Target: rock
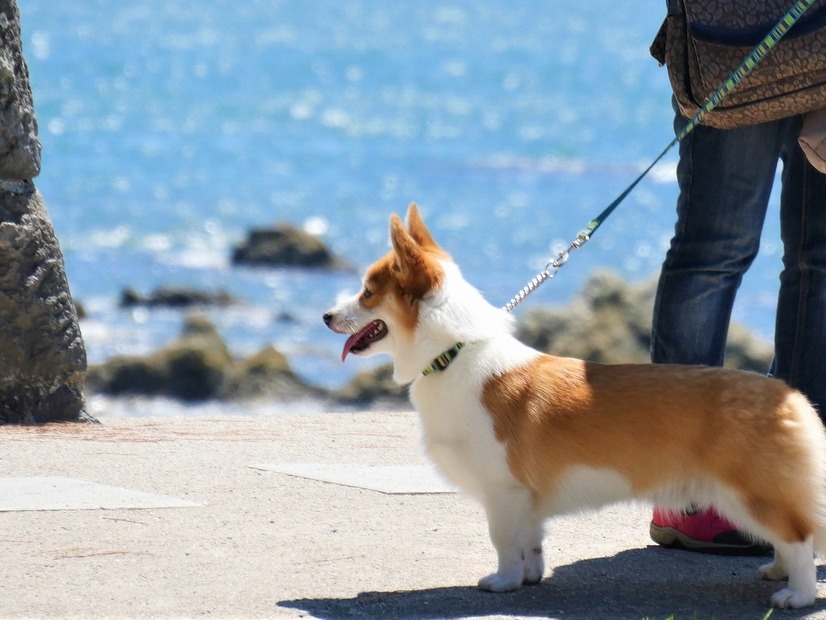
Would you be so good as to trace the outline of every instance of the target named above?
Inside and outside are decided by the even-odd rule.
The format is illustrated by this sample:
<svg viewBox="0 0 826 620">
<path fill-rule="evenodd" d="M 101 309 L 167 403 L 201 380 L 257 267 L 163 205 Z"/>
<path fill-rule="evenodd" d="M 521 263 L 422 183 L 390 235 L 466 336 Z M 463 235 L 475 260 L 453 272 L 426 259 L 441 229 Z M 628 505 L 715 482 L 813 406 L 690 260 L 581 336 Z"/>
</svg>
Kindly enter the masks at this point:
<svg viewBox="0 0 826 620">
<path fill-rule="evenodd" d="M 181 336 L 183 340 L 190 337 L 201 337 L 205 339 L 210 340 L 226 350 L 226 346 L 221 338 L 219 333 L 213 323 L 205 316 L 199 313 L 192 313 L 185 318 L 182 328 Z"/>
<path fill-rule="evenodd" d="M 181 338 L 149 356 L 117 356 L 101 365 L 93 366 L 89 369 L 87 385 L 91 390 L 114 395 L 126 394 L 169 397 L 186 401 L 201 401 L 219 397 L 223 387 L 224 379 L 232 365 L 233 361 L 225 344 L 213 326 L 201 316 L 187 319 Z"/>
<path fill-rule="evenodd" d="M 618 274 L 599 270 L 588 280 L 581 293 L 565 308 L 539 308 L 527 311 L 520 319 L 516 337 L 531 346 L 554 355 L 575 357 L 602 363 L 646 363 L 650 361 L 650 329 L 656 283 L 652 282 L 629 286 Z M 743 326 L 733 323 L 730 327 L 725 366 L 764 373 L 768 370 L 772 355 L 772 347 L 752 334 Z"/>
<path fill-rule="evenodd" d="M 224 396 L 231 399 L 272 398 L 283 402 L 307 399 L 324 399 L 327 395 L 324 390 L 310 385 L 297 376 L 290 367 L 286 357 L 271 345 L 237 364 L 228 378 Z"/>
<path fill-rule="evenodd" d="M 232 257 L 233 264 L 242 265 L 282 267 L 328 268 L 347 268 L 346 264 L 334 257 L 324 244 L 316 237 L 285 223 L 281 223 L 271 228 L 256 229 L 251 231 L 246 240 L 234 249 Z"/>
<path fill-rule="evenodd" d="M 574 357 L 602 363 L 649 362 L 651 308 L 653 304 L 653 287 L 649 284 L 630 286 L 617 273 L 598 272 L 589 279 L 582 291 L 566 308 L 539 308 L 527 311 L 520 319 L 516 337 L 537 349 L 557 355 Z"/>
<path fill-rule="evenodd" d="M 41 146 L 38 136 L 38 129 L 34 110 L 27 66 L 22 53 L 19 11 L 14 0 L 0 0 L 0 154 L 0 178 L 7 180 L 29 180 L 39 175 L 41 163 Z"/>
<path fill-rule="evenodd" d="M 120 306 L 125 308 L 139 306 L 157 307 L 161 306 L 173 308 L 187 308 L 195 306 L 226 306 L 240 303 L 237 299 L 224 291 L 213 293 L 178 287 L 162 287 L 145 296 L 130 288 L 124 289 L 121 293 Z"/>
<path fill-rule="evenodd" d="M 44 204 L 31 179 L 40 173 L 41 153 L 27 67 L 22 53 L 18 7 L 13 0 L 0 0 L 0 292 L 0 402 L 0 424 L 13 423 L 31 424 L 52 421 L 92 420 L 86 412 L 83 391 L 86 369 L 86 352 L 79 328 L 76 310 L 70 294 L 62 255 Z"/>
<path fill-rule="evenodd" d="M 773 346 L 767 342 L 755 336 L 744 326 L 733 322 L 729 329 L 726 351 L 726 367 L 752 371 L 764 374 L 768 372 L 773 356 Z"/>
<path fill-rule="evenodd" d="M 149 356 L 119 356 L 89 369 L 88 384 L 89 390 L 112 395 L 127 395 L 162 396 L 192 402 L 216 399 L 245 399 L 267 397 L 285 401 L 324 397 L 325 392 L 302 381 L 290 368 L 285 357 L 273 347 L 269 347 L 245 360 L 235 361 L 214 326 L 202 315 L 194 315 L 186 319 L 180 338 Z"/>
<path fill-rule="evenodd" d="M 347 406 L 374 406 L 380 403 L 386 406 L 402 406 L 406 408 L 410 407 L 406 386 L 400 386 L 393 381 L 392 376 L 393 368 L 392 364 L 386 364 L 373 370 L 362 372 L 342 388 L 331 395 L 335 400 Z"/>
</svg>

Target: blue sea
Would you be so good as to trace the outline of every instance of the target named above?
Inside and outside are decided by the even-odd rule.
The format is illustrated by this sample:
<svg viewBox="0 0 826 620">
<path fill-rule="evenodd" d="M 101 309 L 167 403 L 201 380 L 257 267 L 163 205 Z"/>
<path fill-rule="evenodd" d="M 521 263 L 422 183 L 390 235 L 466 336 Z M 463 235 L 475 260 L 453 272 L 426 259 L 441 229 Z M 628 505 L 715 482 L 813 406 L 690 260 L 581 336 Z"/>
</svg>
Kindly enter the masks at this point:
<svg viewBox="0 0 826 620">
<path fill-rule="evenodd" d="M 233 351 L 241 357 L 270 344 L 287 353 L 296 371 L 313 383 L 335 388 L 376 362 L 356 359 L 340 364 L 341 338 L 327 331 L 320 317 L 340 293 L 359 289 L 358 273 L 232 267 L 230 250 L 252 228 L 287 222 L 320 236 L 336 254 L 362 269 L 387 249 L 387 217 L 417 201 L 436 238 L 453 254 L 466 276 L 494 303 L 503 305 L 661 152 L 673 137 L 668 76 L 647 51 L 663 17 L 666 3 L 623 0 L 485 0 L 244 0 L 135 0 L 127 3 L 108 0 L 20 0 L 23 38 L 43 146 L 43 169 L 35 184 L 43 195 L 63 249 L 72 294 L 89 313 L 81 325 L 91 364 L 119 354 L 146 354 L 178 335 L 183 317 L 177 310 L 120 309 L 120 292 L 128 286 L 146 294 L 163 285 L 229 292 L 243 300 L 243 306 L 208 312 Z M 565 304 L 578 294 L 594 269 L 614 269 L 634 283 L 656 277 L 674 225 L 676 152 L 670 152 L 558 275 L 519 308 Z M 770 340 L 781 253 L 774 193 L 760 254 L 741 290 L 734 318 Z M 184 413 L 200 409 L 117 405 L 105 405 L 129 415 L 151 410 Z"/>
</svg>

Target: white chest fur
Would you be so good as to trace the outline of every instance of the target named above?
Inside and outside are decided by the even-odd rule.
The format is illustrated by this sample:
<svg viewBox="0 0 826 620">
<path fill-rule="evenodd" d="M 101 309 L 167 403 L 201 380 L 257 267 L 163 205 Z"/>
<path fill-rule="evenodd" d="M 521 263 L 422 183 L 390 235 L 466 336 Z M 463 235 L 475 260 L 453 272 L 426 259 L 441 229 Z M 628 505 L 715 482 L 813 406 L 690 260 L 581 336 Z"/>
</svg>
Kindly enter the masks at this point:
<svg viewBox="0 0 826 620">
<path fill-rule="evenodd" d="M 486 358 L 490 347 L 479 344 L 466 346 L 446 371 L 419 378 L 412 386 L 410 396 L 422 422 L 425 447 L 429 455 L 447 478 L 468 494 L 480 498 L 497 488 L 519 485 L 508 467 L 506 446 L 496 438 L 491 416 L 482 405 L 481 396 L 485 380 L 498 364 Z"/>
</svg>

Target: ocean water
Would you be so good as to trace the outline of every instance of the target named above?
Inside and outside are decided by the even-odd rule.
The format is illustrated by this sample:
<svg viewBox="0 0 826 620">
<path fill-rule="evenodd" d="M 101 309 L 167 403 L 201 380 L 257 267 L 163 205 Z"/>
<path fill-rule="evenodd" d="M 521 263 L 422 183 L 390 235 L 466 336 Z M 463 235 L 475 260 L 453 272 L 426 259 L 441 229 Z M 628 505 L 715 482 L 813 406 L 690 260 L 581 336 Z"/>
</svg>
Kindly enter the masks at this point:
<svg viewBox="0 0 826 620">
<path fill-rule="evenodd" d="M 43 171 L 35 182 L 44 197 L 63 249 L 72 294 L 89 312 L 81 327 L 92 364 L 117 354 L 148 353 L 177 336 L 183 315 L 171 310 L 122 310 L 117 304 L 127 286 L 144 293 L 166 285 L 228 291 L 244 301 L 244 306 L 208 312 L 235 353 L 243 356 L 271 343 L 285 352 L 298 372 L 316 384 L 336 388 L 373 361 L 338 362 L 343 339 L 325 330 L 320 317 L 341 292 L 356 292 L 358 273 L 231 267 L 230 250 L 251 228 L 286 221 L 320 236 L 336 254 L 362 269 L 387 249 L 387 217 L 417 201 L 436 238 L 452 253 L 467 277 L 494 303 L 503 304 L 631 182 L 673 138 L 668 77 L 647 52 L 664 14 L 664 3 L 623 0 L 574 1 L 366 0 L 200 0 L 75 1 L 21 0 L 23 38 L 43 146 Z M 656 276 L 673 228 L 676 153 L 669 153 L 562 271 L 520 307 L 568 303 L 596 268 L 614 269 L 633 282 Z M 770 208 L 761 253 L 743 285 L 734 317 L 770 339 L 780 259 L 776 195 Z"/>
</svg>

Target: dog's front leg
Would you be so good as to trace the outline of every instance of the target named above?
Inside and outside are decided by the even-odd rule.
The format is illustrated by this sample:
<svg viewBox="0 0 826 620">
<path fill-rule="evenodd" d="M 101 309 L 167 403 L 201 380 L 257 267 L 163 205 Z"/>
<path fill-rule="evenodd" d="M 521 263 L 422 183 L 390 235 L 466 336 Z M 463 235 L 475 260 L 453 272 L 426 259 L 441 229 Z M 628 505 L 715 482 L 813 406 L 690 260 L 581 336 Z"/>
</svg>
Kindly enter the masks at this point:
<svg viewBox="0 0 826 620">
<path fill-rule="evenodd" d="M 505 592 L 519 588 L 523 583 L 534 584 L 541 581 L 544 571 L 544 561 L 542 551 L 542 543 L 543 533 L 541 520 L 536 517 L 531 494 L 527 489 L 511 488 L 504 492 L 498 491 L 495 497 L 486 498 L 484 505 L 488 520 L 490 537 L 498 556 L 498 571 L 483 578 L 477 583 L 480 589 L 495 592 Z"/>
</svg>

